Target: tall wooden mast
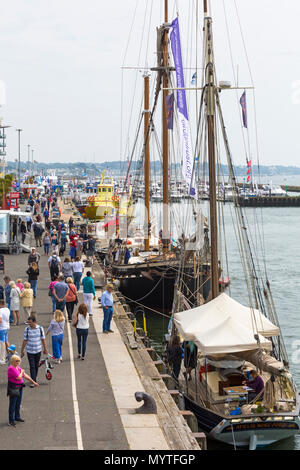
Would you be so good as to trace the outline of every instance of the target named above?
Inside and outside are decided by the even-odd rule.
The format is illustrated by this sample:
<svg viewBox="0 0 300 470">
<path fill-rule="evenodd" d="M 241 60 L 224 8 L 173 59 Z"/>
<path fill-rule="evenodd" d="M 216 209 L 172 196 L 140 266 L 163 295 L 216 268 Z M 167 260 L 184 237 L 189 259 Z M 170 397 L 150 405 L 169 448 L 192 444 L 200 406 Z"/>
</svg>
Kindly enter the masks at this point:
<svg viewBox="0 0 300 470">
<path fill-rule="evenodd" d="M 216 172 L 215 139 L 215 116 L 216 112 L 215 99 L 215 75 L 213 49 L 212 26 L 212 19 L 208 14 L 207 0 L 204 0 L 204 25 L 206 53 L 206 82 L 206 105 L 207 123 L 208 145 L 209 172 L 210 202 L 210 227 L 211 249 L 211 289 L 212 299 L 216 298 L 219 294 L 219 279 L 218 256 L 218 233 L 217 216 L 216 185 Z"/>
<path fill-rule="evenodd" d="M 164 69 L 163 78 L 163 89 L 162 112 L 162 141 L 163 163 L 163 251 L 166 253 L 169 249 L 169 138 L 167 124 L 167 107 L 166 98 L 168 94 L 168 89 L 167 91 L 169 80 L 169 58 L 168 41 L 169 37 L 168 30 L 166 27 L 164 34 L 162 47 L 163 57 L 163 65 Z M 165 0 L 165 23 L 167 26 L 168 20 L 168 0 Z"/>
<path fill-rule="evenodd" d="M 144 152 L 144 170 L 145 192 L 145 217 L 144 222 L 145 226 L 144 230 L 145 236 L 144 243 L 144 247 L 145 251 L 149 251 L 150 247 L 150 108 L 150 77 L 148 73 L 145 73 L 144 78 Z"/>
</svg>

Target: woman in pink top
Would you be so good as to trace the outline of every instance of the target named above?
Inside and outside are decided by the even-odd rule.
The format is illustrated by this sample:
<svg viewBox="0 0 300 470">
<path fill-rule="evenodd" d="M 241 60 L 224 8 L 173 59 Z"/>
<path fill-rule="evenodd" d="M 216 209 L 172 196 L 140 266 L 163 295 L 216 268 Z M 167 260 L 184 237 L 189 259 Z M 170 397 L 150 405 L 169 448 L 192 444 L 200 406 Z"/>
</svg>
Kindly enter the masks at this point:
<svg viewBox="0 0 300 470">
<path fill-rule="evenodd" d="M 7 373 L 8 377 L 7 394 L 9 397 L 9 425 L 14 427 L 16 426 L 15 422 L 25 422 L 20 416 L 20 410 L 22 398 L 24 383 L 23 379 L 27 379 L 36 386 L 38 387 L 37 383 L 30 378 L 20 366 L 21 360 L 19 356 L 13 355 L 11 358 Z"/>
<path fill-rule="evenodd" d="M 22 279 L 17 279 L 16 282 L 16 286 L 20 289 L 20 293 L 21 291 L 22 293 L 24 286 L 22 282 Z"/>
</svg>

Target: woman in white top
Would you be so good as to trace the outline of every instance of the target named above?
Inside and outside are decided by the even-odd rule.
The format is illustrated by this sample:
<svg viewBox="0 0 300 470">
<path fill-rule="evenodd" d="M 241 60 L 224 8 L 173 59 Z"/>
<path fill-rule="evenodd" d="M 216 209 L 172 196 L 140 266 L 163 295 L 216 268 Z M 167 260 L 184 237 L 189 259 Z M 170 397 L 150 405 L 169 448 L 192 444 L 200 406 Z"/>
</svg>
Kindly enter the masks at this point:
<svg viewBox="0 0 300 470">
<path fill-rule="evenodd" d="M 79 256 L 78 255 L 75 259 L 75 260 L 73 263 L 73 277 L 75 286 L 78 292 L 80 289 L 80 283 L 82 275 L 84 269 L 84 265 Z"/>
<path fill-rule="evenodd" d="M 78 358 L 84 360 L 85 356 L 86 348 L 86 344 L 88 335 L 89 327 L 89 318 L 87 306 L 83 303 L 79 305 L 78 310 L 75 316 L 73 325 L 76 327 L 77 340 L 78 344 Z"/>
<path fill-rule="evenodd" d="M 16 285 L 14 281 L 12 281 L 9 283 L 11 287 L 10 296 L 10 309 L 12 312 L 14 321 L 13 326 L 18 326 L 19 324 L 20 319 L 19 315 L 20 305 L 20 290 Z"/>
</svg>

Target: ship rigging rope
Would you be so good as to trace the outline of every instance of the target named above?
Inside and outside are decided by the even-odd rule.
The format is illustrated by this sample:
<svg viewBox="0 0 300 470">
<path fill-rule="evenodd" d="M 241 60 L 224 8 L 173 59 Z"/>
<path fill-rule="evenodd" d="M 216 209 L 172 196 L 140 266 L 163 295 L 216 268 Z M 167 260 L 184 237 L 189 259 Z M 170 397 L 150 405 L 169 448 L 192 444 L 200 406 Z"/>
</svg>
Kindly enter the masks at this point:
<svg viewBox="0 0 300 470">
<path fill-rule="evenodd" d="M 137 86 L 137 82 L 139 74 L 139 73 L 138 69 L 135 74 L 135 80 L 133 90 L 133 94 L 130 112 L 128 123 L 128 127 L 126 143 L 125 148 L 125 158 L 126 156 L 126 152 L 127 146 L 129 149 L 129 138 L 130 132 L 133 113 L 134 104 L 135 100 Z M 148 9 L 148 6 L 149 0 L 147 0 L 147 5 L 145 9 L 144 18 L 142 28 L 142 35 L 140 43 L 139 53 L 138 56 L 138 66 L 140 66 L 141 57 L 143 44 L 144 43 L 143 39 L 144 39 L 146 21 Z M 141 110 L 142 108 L 142 103 L 140 108 Z M 131 37 L 131 32 L 130 35 Z"/>
<path fill-rule="evenodd" d="M 256 261 L 260 273 L 261 271 L 260 266 L 260 262 L 258 254 L 258 247 L 260 247 L 262 253 L 261 257 L 263 261 L 265 276 L 268 280 L 266 264 L 265 243 L 263 224 L 263 212 L 261 207 L 260 211 L 261 219 L 261 223 L 260 225 L 257 219 L 257 212 L 254 208 L 254 221 L 256 240 L 256 244 L 257 250 L 255 251 L 256 255 Z M 236 1 L 234 0 L 235 8 L 239 26 L 241 36 L 249 72 L 251 80 L 252 86 L 254 86 L 253 76 L 247 51 L 243 33 L 240 19 L 237 7 Z M 258 174 L 260 178 L 259 150 L 258 141 L 257 113 L 256 108 L 255 89 L 253 92 L 254 116 L 255 126 L 255 130 L 256 148 L 258 164 Z M 229 47 L 231 56 L 231 60 L 234 78 L 237 85 L 237 80 L 235 76 L 235 72 L 234 68 L 233 59 L 232 49 L 226 11 L 225 4 L 224 0 L 223 1 L 223 5 L 225 17 Z M 268 307 L 268 311 L 271 316 L 277 315 L 276 310 L 275 313 L 269 304 Z M 237 104 L 238 108 L 239 108 L 237 91 L 236 89 Z M 243 139 L 244 138 L 244 134 L 242 130 Z M 262 284 L 264 284 L 262 278 L 261 280 Z M 241 116 L 239 111 L 240 119 L 241 122 Z M 252 238 L 251 232 L 249 237 Z M 278 318 L 276 323 L 278 326 Z M 244 216 L 248 219 L 246 215 Z"/>
<path fill-rule="evenodd" d="M 162 313 L 163 312 L 160 312 L 141 303 L 128 297 L 123 294 L 122 295 L 123 297 L 130 302 L 135 303 L 140 306 L 160 315 L 163 317 L 170 319 L 170 316 Z"/>
<path fill-rule="evenodd" d="M 122 155 L 123 135 L 123 110 L 124 102 L 123 98 L 124 92 L 124 71 L 123 67 L 124 67 L 131 38 L 133 28 L 135 20 L 137 9 L 139 1 L 137 0 L 136 1 L 136 3 L 134 11 L 133 18 L 130 29 L 130 31 L 127 42 L 123 59 L 122 69 L 121 76 L 121 109 L 120 114 L 121 122 L 120 133 L 121 131 L 120 140 L 120 156 L 121 156 L 120 160 L 122 160 Z"/>
<path fill-rule="evenodd" d="M 237 6 L 235 0 L 234 0 L 236 15 L 238 20 L 239 28 L 249 73 L 252 87 L 254 87 L 254 82 L 248 54 L 245 42 L 244 36 Z M 253 97 L 254 119 L 256 148 L 259 182 L 260 180 L 260 168 L 259 155 L 258 132 L 257 117 L 256 104 L 255 89 L 252 90 Z M 236 86 L 238 86 L 238 80 L 236 74 L 234 65 L 232 47 L 228 22 L 228 17 L 225 5 L 225 0 L 223 0 L 223 5 L 227 34 L 229 48 L 230 52 L 233 75 Z M 264 266 L 265 275 L 267 279 L 266 259 L 265 248 L 265 244 L 263 218 L 263 213 L 262 208 L 260 208 L 261 220 L 261 228 L 262 234 L 257 228 L 259 232 L 260 246 L 262 253 L 262 258 Z M 241 128 L 245 151 L 247 158 L 246 144 L 243 129 L 242 119 L 240 111 L 239 99 L 238 94 L 238 90 L 235 90 L 236 97 L 236 101 Z M 248 139 L 249 137 L 249 132 L 247 131 Z M 250 152 L 250 145 L 248 141 L 249 147 L 249 152 Z M 249 154 L 249 159 L 251 159 L 250 153 Z M 257 221 L 257 226 L 259 227 L 260 223 L 259 225 Z"/>
</svg>

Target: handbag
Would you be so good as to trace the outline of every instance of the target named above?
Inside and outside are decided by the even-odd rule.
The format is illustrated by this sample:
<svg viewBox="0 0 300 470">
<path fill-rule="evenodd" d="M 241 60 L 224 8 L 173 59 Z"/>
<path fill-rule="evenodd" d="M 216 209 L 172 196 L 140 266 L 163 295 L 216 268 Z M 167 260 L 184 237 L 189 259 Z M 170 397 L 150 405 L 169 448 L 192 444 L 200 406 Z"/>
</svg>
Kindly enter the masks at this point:
<svg viewBox="0 0 300 470">
<path fill-rule="evenodd" d="M 16 386 L 14 383 L 8 382 L 7 391 L 7 395 L 11 398 L 19 397 L 20 395 L 20 387 Z"/>
</svg>

